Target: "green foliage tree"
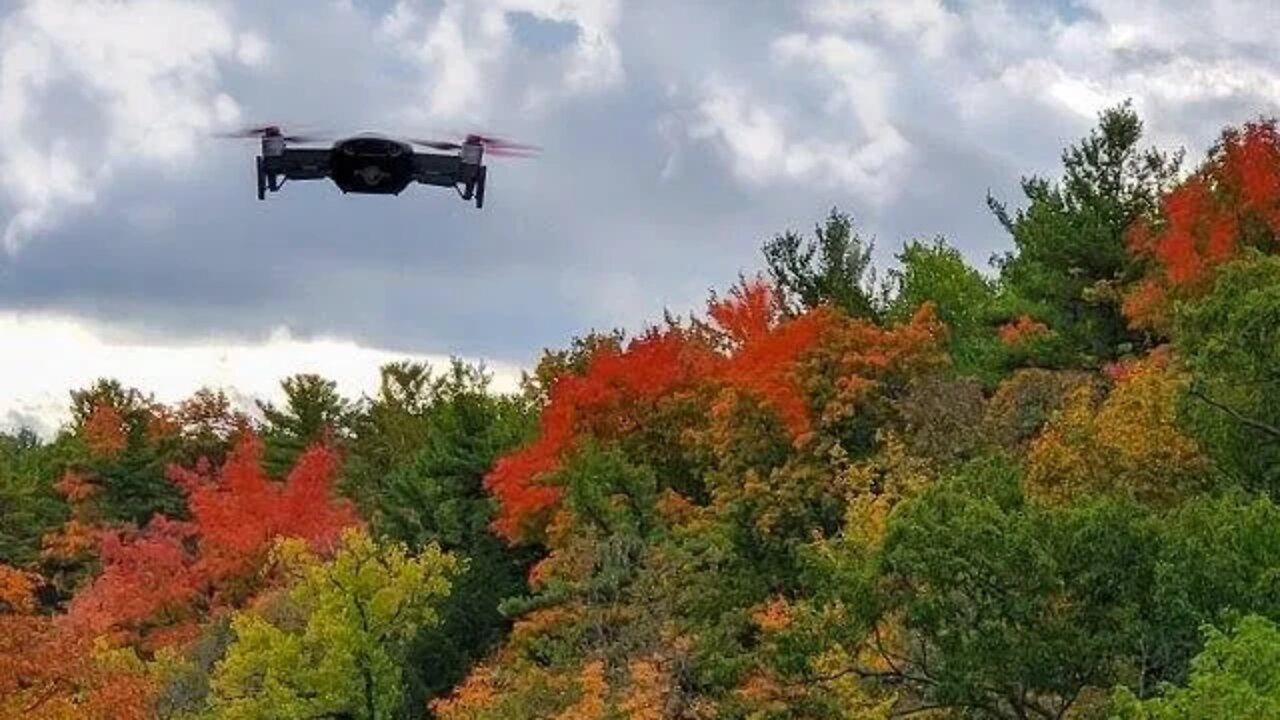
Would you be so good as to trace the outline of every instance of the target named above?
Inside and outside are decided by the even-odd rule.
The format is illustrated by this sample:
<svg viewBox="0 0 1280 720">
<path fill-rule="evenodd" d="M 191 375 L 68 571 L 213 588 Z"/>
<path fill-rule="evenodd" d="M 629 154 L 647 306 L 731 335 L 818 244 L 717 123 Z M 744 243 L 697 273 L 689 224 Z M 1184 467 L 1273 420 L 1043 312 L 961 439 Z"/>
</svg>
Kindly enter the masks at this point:
<svg viewBox="0 0 1280 720">
<path fill-rule="evenodd" d="M 427 413 L 433 398 L 433 387 L 437 384 L 429 366 L 424 363 L 405 361 L 384 365 L 381 369 L 378 395 L 365 401 L 353 418 L 350 451 L 344 467 L 341 487 L 344 493 L 355 500 L 367 516 L 374 517 L 378 511 L 378 503 L 389 475 L 417 452 L 427 438 Z"/>
<path fill-rule="evenodd" d="M 1158 681 L 1184 683 L 1187 664 L 1202 644 L 1197 630 L 1207 624 L 1219 625 L 1230 622 L 1234 613 L 1255 613 L 1271 618 L 1280 618 L 1280 599 L 1273 590 L 1273 579 L 1280 571 L 1280 509 L 1270 499 L 1228 495 L 1195 499 L 1169 514 L 1161 523 L 1161 551 L 1150 593 L 1158 602 L 1151 616 L 1158 619 L 1161 630 L 1147 652 L 1152 681 L 1142 687 L 1149 692 Z"/>
<path fill-rule="evenodd" d="M 1274 493 L 1280 490 L 1280 257 L 1252 252 L 1220 269 L 1212 291 L 1198 301 L 1183 304 L 1176 313 L 1174 345 L 1192 375 L 1192 384 L 1184 408 L 1190 427 L 1222 467 L 1245 486 Z"/>
<path fill-rule="evenodd" d="M 874 287 L 875 281 L 871 263 L 873 244 L 865 241 L 854 231 L 852 217 L 833 208 L 823 224 L 815 226 L 814 240 L 805 243 L 798 233 L 790 230 L 776 236 L 762 247 L 771 281 L 782 294 L 789 312 L 797 314 L 823 303 L 830 303 L 854 317 L 877 319 L 881 313 L 876 303 Z"/>
<path fill-rule="evenodd" d="M 422 367 L 393 366 L 393 377 L 370 407 L 352 450 L 359 471 L 381 473 L 370 508 L 377 534 L 417 549 L 435 544 L 466 559 L 468 570 L 456 579 L 451 596 L 441 604 L 442 622 L 422 632 L 412 645 L 411 694 L 415 700 L 437 694 L 456 683 L 476 660 L 490 650 L 510 624 L 499 611 L 500 601 L 525 591 L 524 576 L 530 560 L 529 551 L 510 549 L 488 531 L 495 505 L 483 488 L 483 478 L 497 457 L 526 440 L 535 426 L 528 402 L 521 397 L 496 395 L 490 391 L 491 377 L 481 368 L 454 361 L 447 372 L 435 377 Z"/>
<path fill-rule="evenodd" d="M 1142 344 L 1143 338 L 1129 330 L 1119 308 L 1117 287 L 1135 278 L 1141 267 L 1126 251 L 1125 235 L 1132 222 L 1156 211 L 1160 197 L 1176 181 L 1183 155 L 1139 148 L 1144 126 L 1129 101 L 1101 112 L 1097 127 L 1088 136 L 1062 153 L 1064 173 L 1060 183 L 1039 177 L 1023 178 L 1022 187 L 1028 206 L 1011 214 L 1003 203 L 988 196 L 989 207 L 1013 239 L 1016 250 L 996 259 L 1004 285 L 1026 305 L 1030 314 L 1048 323 L 1083 360 L 1106 361 Z"/>
<path fill-rule="evenodd" d="M 951 358 L 956 372 L 992 384 L 1003 374 L 1004 351 L 997 337 L 996 326 L 1001 318 L 996 285 L 967 263 L 959 251 L 939 238 L 930 243 L 912 240 L 896 257 L 901 267 L 889 271 L 892 297 L 887 310 L 888 319 L 897 322 L 906 321 L 925 302 L 933 303 L 939 316 L 948 326 Z"/>
<path fill-rule="evenodd" d="M 1148 619 L 1158 538 L 1142 510 L 1133 505 L 1107 502 L 1086 503 L 1063 511 L 1045 511 L 1024 501 L 1016 471 L 1005 462 L 980 461 L 901 507 L 891 519 L 878 562 L 881 618 L 901 617 L 900 639 L 878 649 L 889 667 L 881 677 L 908 686 L 928 703 L 1001 718 L 1062 717 L 1088 687 L 1109 687 L 1120 681 L 1135 649 L 1155 635 Z"/>
<path fill-rule="evenodd" d="M 297 374 L 283 380 L 281 384 L 286 397 L 284 405 L 279 407 L 272 403 L 259 401 L 258 406 L 264 417 L 263 438 L 266 444 L 264 465 L 271 476 L 280 477 L 292 467 L 300 454 L 310 445 L 319 441 L 336 441 L 346 436 L 352 411 L 351 403 L 337 392 L 335 382 L 315 374 Z"/>
<path fill-rule="evenodd" d="M 1112 717 L 1122 720 L 1215 720 L 1219 718 L 1249 718 L 1259 720 L 1274 720 L 1280 717 L 1280 629 L 1273 620 L 1255 615 L 1246 615 L 1227 633 L 1209 625 L 1204 628 L 1205 648 L 1192 660 L 1190 676 L 1186 686 L 1165 686 L 1160 696 L 1141 701 L 1127 688 L 1119 688 L 1114 699 Z"/>
<path fill-rule="evenodd" d="M 68 513 L 67 505 L 54 488 L 55 470 L 54 456 L 56 449 L 43 442 L 32 431 L 20 431 L 13 434 L 0 434 L 0 563 L 16 566 L 26 566 L 37 559 L 42 537 L 66 520 Z"/>
<path fill-rule="evenodd" d="M 67 467 L 86 472 L 103 492 L 94 500 L 105 522 L 124 522 L 142 526 L 156 513 L 178 518 L 185 515 L 185 502 L 180 489 L 168 480 L 166 468 L 176 458 L 177 438 L 164 430 L 160 406 L 152 397 L 111 379 L 100 379 L 89 387 L 72 392 L 72 421 L 67 431 L 65 463 Z"/>
<path fill-rule="evenodd" d="M 377 544 L 361 530 L 347 530 L 335 558 L 321 563 L 300 544 L 286 541 L 276 548 L 277 561 L 295 575 L 295 583 L 276 608 L 238 613 L 231 624 L 237 638 L 214 672 L 212 711 L 225 720 L 271 718 L 294 720 L 343 716 L 361 720 L 378 720 L 395 717 L 402 705 L 404 655 L 416 632 L 439 621 L 436 605 L 450 592 L 451 580 L 458 570 L 458 560 L 432 546 L 413 556 L 403 545 Z"/>
</svg>

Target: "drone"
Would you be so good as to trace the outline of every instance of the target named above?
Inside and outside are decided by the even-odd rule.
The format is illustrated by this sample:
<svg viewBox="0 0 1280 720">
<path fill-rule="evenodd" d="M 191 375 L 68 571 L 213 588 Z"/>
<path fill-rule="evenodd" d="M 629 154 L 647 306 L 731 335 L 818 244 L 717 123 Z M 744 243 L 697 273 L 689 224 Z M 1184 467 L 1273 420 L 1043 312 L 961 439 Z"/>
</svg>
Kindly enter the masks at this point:
<svg viewBox="0 0 1280 720">
<path fill-rule="evenodd" d="M 285 133 L 277 125 L 263 125 L 220 134 L 224 138 L 261 138 L 261 154 L 256 158 L 257 198 L 264 201 L 267 192 L 278 192 L 288 180 L 331 179 L 343 193 L 398 195 L 412 182 L 433 186 L 455 188 L 464 201 L 474 201 L 477 210 L 484 206 L 487 167 L 482 163 L 485 155 L 500 157 L 532 157 L 539 148 L 486 135 L 468 134 L 460 142 L 395 138 L 376 133 L 363 133 L 334 141 L 330 147 L 289 147 L 293 143 L 310 144 L 329 140 L 319 136 Z M 416 152 L 414 146 L 425 147 L 442 152 Z"/>
</svg>

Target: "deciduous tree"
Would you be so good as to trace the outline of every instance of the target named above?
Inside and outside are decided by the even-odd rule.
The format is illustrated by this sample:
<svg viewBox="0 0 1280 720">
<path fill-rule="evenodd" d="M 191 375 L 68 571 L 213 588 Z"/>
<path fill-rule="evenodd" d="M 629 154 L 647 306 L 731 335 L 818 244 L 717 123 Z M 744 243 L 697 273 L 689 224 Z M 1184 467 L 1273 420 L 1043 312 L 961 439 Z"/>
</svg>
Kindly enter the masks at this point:
<svg viewBox="0 0 1280 720">
<path fill-rule="evenodd" d="M 327 562 L 311 553 L 302 542 L 286 541 L 276 546 L 276 559 L 296 580 L 277 606 L 239 613 L 231 623 L 237 638 L 214 674 L 213 710 L 218 717 L 231 719 L 269 717 L 291 720 L 345 716 L 362 720 L 378 720 L 394 718 L 402 702 L 404 652 L 420 628 L 439 622 L 436 605 L 448 592 L 458 561 L 432 546 L 413 556 L 404 546 L 376 544 L 364 531 L 345 531 L 335 555 Z"/>
</svg>

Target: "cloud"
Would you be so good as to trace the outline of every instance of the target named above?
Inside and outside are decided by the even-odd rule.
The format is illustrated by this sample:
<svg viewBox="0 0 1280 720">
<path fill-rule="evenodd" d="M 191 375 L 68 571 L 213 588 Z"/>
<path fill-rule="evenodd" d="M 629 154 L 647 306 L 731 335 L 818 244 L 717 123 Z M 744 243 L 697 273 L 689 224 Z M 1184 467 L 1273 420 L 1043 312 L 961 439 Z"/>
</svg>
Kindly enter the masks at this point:
<svg viewBox="0 0 1280 720">
<path fill-rule="evenodd" d="M 1057 175 L 1061 148 L 1089 131 L 1098 109 L 1133 96 L 1155 143 L 1188 146 L 1193 161 L 1225 125 L 1275 111 L 1280 69 L 1268 32 L 1279 10 L 1268 2 L 1113 0 L 1031 3 L 1008 0 L 801 0 L 791 3 L 545 0 L 334 0 L 306 4 L 221 0 L 25 0 L 0 4 L 0 216 L 11 252 L 0 255 L 0 312 L 72 318 L 109 345 L 127 345 L 144 354 L 203 343 L 272 349 L 272 333 L 283 326 L 300 342 L 330 338 L 392 353 L 486 357 L 516 366 L 590 328 L 626 326 L 699 307 L 708 291 L 760 267 L 760 243 L 786 228 L 806 231 L 834 205 L 851 212 L 885 264 L 906 239 L 943 233 L 979 266 L 1010 243 L 985 206 L 988 191 L 1017 205 L 1020 174 Z M 511 135 L 546 148 L 538 160 L 492 162 L 485 210 L 477 212 L 446 190 L 413 187 L 397 198 L 344 196 L 328 182 L 294 183 L 260 203 L 253 189 L 254 144 L 209 140 L 207 131 L 251 121 L 301 123 L 336 134 L 366 130 L 421 135 L 478 129 Z M 0 393 L 22 383 L 0 376 Z"/>
<path fill-rule="evenodd" d="M 381 20 L 381 33 L 421 72 L 420 106 L 408 108 L 408 120 L 435 122 L 490 122 L 505 96 L 521 94 L 523 109 L 533 110 L 574 95 L 601 91 L 618 85 L 623 79 L 620 53 L 615 36 L 621 13 L 618 0 L 502 0 L 480 3 L 469 0 L 448 0 L 428 13 L 418 2 L 402 0 Z M 513 31 L 512 15 L 521 13 L 542 20 L 572 25 L 576 30 L 572 43 L 553 52 L 531 52 L 520 46 Z"/>
<path fill-rule="evenodd" d="M 809 23 L 820 28 L 838 28 L 844 30 L 865 31 L 875 34 L 889 34 L 908 41 L 931 59 L 939 59 L 948 48 L 959 31 L 960 20 L 938 0 L 815 0 L 805 5 L 804 14 Z"/>
<path fill-rule="evenodd" d="M 220 388 L 241 399 L 244 409 L 252 409 L 252 399 L 283 401 L 279 381 L 297 372 L 315 372 L 336 382 L 341 393 L 353 398 L 376 393 L 379 367 L 387 362 L 418 359 L 440 369 L 448 365 L 449 356 L 393 353 L 336 338 L 297 339 L 284 329 L 277 329 L 267 341 L 259 343 L 218 342 L 150 344 L 111 341 L 94 326 L 63 317 L 0 313 L 0 337 L 5 337 L 7 347 L 21 350 L 0 354 L 0 378 L 22 378 L 22 383 L 0 383 L 0 408 L 7 409 L 0 419 L 0 431 L 29 427 L 47 436 L 68 418 L 69 390 L 88 386 L 101 377 L 111 377 L 155 395 L 158 400 L 171 403 L 187 398 L 200 387 Z M 518 388 L 519 370 L 500 363 L 486 363 L 498 391 L 513 391 Z"/>
<path fill-rule="evenodd" d="M 751 100 L 742 89 L 713 81 L 694 113 L 696 120 L 688 129 L 691 139 L 717 141 L 728 158 L 735 176 L 758 187 L 766 187 L 789 181 L 805 181 L 852 189 L 866 200 L 881 203 L 895 196 L 900 173 L 896 173 L 909 151 L 909 146 L 893 126 L 878 123 L 868 132 L 865 142 L 854 144 L 833 140 L 797 138 L 789 128 L 785 108 Z"/>
<path fill-rule="evenodd" d="M 205 132 L 215 123 L 235 120 L 239 113 L 237 102 L 220 88 L 219 66 L 227 61 L 256 66 L 266 60 L 268 43 L 253 32 L 242 32 L 214 6 L 182 0 L 87 1 L 68 4 L 57 0 L 29 0 L 0 23 L 0 175 L 4 194 L 14 213 L 4 227 L 3 244 L 11 255 L 29 237 L 52 226 L 63 211 L 93 203 L 118 166 L 139 162 L 170 163 L 192 157 L 197 133 Z"/>
</svg>

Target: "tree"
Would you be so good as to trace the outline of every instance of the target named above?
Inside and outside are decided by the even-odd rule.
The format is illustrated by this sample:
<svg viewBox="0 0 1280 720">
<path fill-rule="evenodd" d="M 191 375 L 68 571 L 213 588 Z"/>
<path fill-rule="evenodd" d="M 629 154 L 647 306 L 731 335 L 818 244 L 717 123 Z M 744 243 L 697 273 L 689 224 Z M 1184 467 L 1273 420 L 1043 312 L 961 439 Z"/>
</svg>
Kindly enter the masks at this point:
<svg viewBox="0 0 1280 720">
<path fill-rule="evenodd" d="M 1144 512 L 1126 503 L 1091 502 L 1063 510 L 1042 510 L 1024 502 L 1016 473 L 1007 464 L 982 461 L 909 501 L 891 517 L 883 548 L 875 562 L 879 598 L 873 616 L 872 648 L 879 664 L 854 665 L 851 672 L 909 689 L 923 704 L 1011 719 L 1063 717 L 1088 687 L 1111 687 L 1126 678 L 1142 647 L 1159 637 L 1150 603 L 1159 538 Z M 853 608 L 867 604 L 850 597 Z"/>
<path fill-rule="evenodd" d="M 373 398 L 365 398 L 351 419 L 351 437 L 340 486 L 346 496 L 353 498 L 364 514 L 376 522 L 377 505 L 384 492 L 386 480 L 391 473 L 410 458 L 426 440 L 426 414 L 433 398 L 433 388 L 438 382 L 428 364 L 406 361 L 385 364 L 379 369 L 380 380 L 378 393 Z"/>
<path fill-rule="evenodd" d="M 1016 371 L 999 385 L 987 404 L 979 432 L 1007 452 L 1020 454 L 1025 451 L 1026 445 L 1039 435 L 1046 423 L 1061 410 L 1069 397 L 1078 397 L 1079 388 L 1086 387 L 1091 397 L 1098 395 L 1102 392 L 1099 378 L 1083 371 L 1056 371 L 1039 368 L 1027 368 Z"/>
<path fill-rule="evenodd" d="M 1133 255 L 1143 263 L 1146 272 L 1129 287 L 1123 310 L 1133 325 L 1163 335 L 1168 334 L 1171 311 L 1178 300 L 1194 300 L 1212 287 L 1216 269 L 1238 257 L 1245 248 L 1274 253 L 1280 229 L 1280 131 L 1272 119 L 1226 129 L 1198 170 L 1162 197 L 1159 214 L 1137 220 L 1128 233 L 1128 244 Z"/>
<path fill-rule="evenodd" d="M 1120 688 L 1114 697 L 1113 716 L 1123 720 L 1190 720 L 1216 718 L 1256 718 L 1260 720 L 1280 718 L 1280 629 L 1272 620 L 1256 615 L 1246 615 L 1226 633 L 1210 625 L 1204 628 L 1205 648 L 1192 660 L 1190 677 L 1186 686 L 1165 685 L 1160 696 L 1141 701 L 1127 688 Z"/>
<path fill-rule="evenodd" d="M 37 558 L 43 537 L 54 530 L 67 518 L 68 508 L 54 487 L 54 449 L 40 442 L 38 438 L 28 432 L 11 435 L 0 434 L 0 563 L 23 566 L 33 563 Z"/>
<path fill-rule="evenodd" d="M 332 560 L 323 561 L 297 542 L 286 541 L 275 548 L 275 560 L 294 580 L 292 586 L 276 605 L 239 613 L 231 622 L 236 638 L 214 673 L 212 708 L 218 717 L 231 719 L 269 717 L 291 720 L 344 716 L 360 720 L 393 718 L 401 705 L 403 688 L 402 665 L 407 645 L 420 629 L 439 622 L 436 604 L 447 595 L 459 562 L 432 546 L 414 556 L 402 545 L 379 545 L 361 530 L 346 531 Z"/>
<path fill-rule="evenodd" d="M 224 391 L 201 388 L 190 397 L 180 402 L 172 413 L 172 419 L 176 426 L 179 446 L 174 461 L 183 466 L 193 466 L 204 460 L 216 467 L 225 463 L 227 455 L 251 429 L 251 421 L 244 413 L 233 409 L 230 400 Z"/>
<path fill-rule="evenodd" d="M 121 640 L 142 642 L 152 648 L 187 639 L 196 631 L 195 624 L 217 609 L 239 607 L 271 578 L 261 575 L 271 545 L 280 537 L 302 539 L 318 552 L 330 551 L 342 530 L 359 522 L 350 504 L 331 497 L 337 460 L 333 452 L 319 445 L 304 453 L 282 484 L 268 478 L 261 467 L 262 443 L 247 435 L 217 474 L 173 468 L 174 481 L 187 490 L 190 521 L 173 521 L 159 514 L 142 530 L 130 528 L 105 533 L 101 541 L 102 573 L 76 595 L 69 608 L 70 620 L 96 634 L 111 633 Z"/>
<path fill-rule="evenodd" d="M 1280 491 L 1280 257 L 1247 251 L 1240 259 L 1220 267 L 1208 293 L 1195 301 L 1183 302 L 1174 316 L 1175 348 L 1190 372 L 1190 390 L 1182 408 L 1189 427 L 1218 463 L 1245 487 L 1270 492 Z"/>
<path fill-rule="evenodd" d="M 40 581 L 35 576 L 0 566 L 0 717 L 30 720 L 63 720 L 70 718 L 141 720 L 150 716 L 148 712 L 156 687 L 155 678 L 131 650 L 115 650 L 37 611 L 34 593 Z"/>
<path fill-rule="evenodd" d="M 93 720 L 149 720 L 151 704 L 156 690 L 156 678 L 135 653 L 126 649 L 112 649 L 66 629 L 44 616 L 0 614 L 0 717 L 28 720 L 67 720 L 72 717 Z"/>
<path fill-rule="evenodd" d="M 792 315 L 828 302 L 853 317 L 875 319 L 880 316 L 873 297 L 874 276 L 870 274 L 873 244 L 867 243 L 854 231 L 852 217 L 833 208 L 824 223 L 815 226 L 814 240 L 804 244 L 800 235 L 792 231 L 777 235 L 762 247 L 770 278 L 782 297 L 786 310 Z"/>
<path fill-rule="evenodd" d="M 1063 407 L 1029 448 L 1026 458 L 1028 493 L 1045 502 L 1069 503 L 1087 495 L 1116 495 L 1155 505 L 1173 505 L 1214 487 L 1217 476 L 1198 444 L 1177 425 L 1177 406 L 1188 381 L 1185 374 L 1170 366 L 1167 357 L 1159 354 L 1126 364 L 1117 370 L 1118 382 L 1108 396 L 1099 403 L 1089 385 L 1081 385 L 1067 396 Z"/>
<path fill-rule="evenodd" d="M 989 207 L 1011 236 L 1017 250 L 997 259 L 1003 284 L 1017 297 L 1028 304 L 1027 311 L 1066 339 L 1073 351 L 1094 362 L 1110 360 L 1143 343 L 1142 335 L 1130 331 L 1120 310 L 1118 289 L 1136 278 L 1141 267 L 1127 251 L 1126 234 L 1133 223 L 1154 213 L 1161 197 L 1176 178 L 1183 154 L 1169 155 L 1139 146 L 1144 126 L 1128 101 L 1101 112 L 1097 126 L 1088 136 L 1062 153 L 1064 176 L 1058 184 L 1037 176 L 1022 179 L 1022 190 L 1027 199 L 1027 207 L 1011 214 L 1004 204 L 988 196 Z"/>
<path fill-rule="evenodd" d="M 166 467 L 174 460 L 177 447 L 175 429 L 167 409 L 137 389 L 125 387 L 113 380 L 101 379 L 88 388 L 72 392 L 72 420 L 68 432 L 81 450 L 67 462 L 68 466 L 87 476 L 102 489 L 95 501 L 104 522 L 143 524 L 154 514 L 161 513 L 174 517 L 183 514 L 182 493 L 166 478 Z"/>
<path fill-rule="evenodd" d="M 887 310 L 887 318 L 899 322 L 907 321 L 925 303 L 935 306 L 939 319 L 949 328 L 949 348 L 956 373 L 977 378 L 989 384 L 994 383 L 1003 373 L 1003 354 L 994 329 L 1000 316 L 996 286 L 968 264 L 958 250 L 939 238 L 931 243 L 910 241 L 896 257 L 902 267 L 889 271 L 893 295 Z"/>
<path fill-rule="evenodd" d="M 502 600 L 526 592 L 524 578 L 529 562 L 527 550 L 509 549 L 488 530 L 497 506 L 483 488 L 483 478 L 497 458 L 527 440 L 535 426 L 528 402 L 521 397 L 494 395 L 489 388 L 490 376 L 481 368 L 454 361 L 447 372 L 438 376 L 418 375 L 415 392 L 403 394 L 408 402 L 394 402 L 386 391 L 370 406 L 369 417 L 378 428 L 395 427 L 395 432 L 358 435 L 352 445 L 354 459 L 364 457 L 367 439 L 388 437 L 372 447 L 393 446 L 395 450 L 387 453 L 379 491 L 372 503 L 372 524 L 379 537 L 407 544 L 413 551 L 435 544 L 467 561 L 467 570 L 455 578 L 452 594 L 440 603 L 441 622 L 423 631 L 412 643 L 406 683 L 410 686 L 406 704 L 418 709 L 426 698 L 439 694 L 460 681 L 472 664 L 491 650 L 509 627 L 509 620 L 498 611 Z"/>
<path fill-rule="evenodd" d="M 317 442 L 335 440 L 345 436 L 351 411 L 350 403 L 337 392 L 335 382 L 313 374 L 297 374 L 282 381 L 281 385 L 286 397 L 284 407 L 278 407 L 272 403 L 258 401 L 259 408 L 264 416 L 263 438 L 266 444 L 265 466 L 272 477 L 279 477 L 290 469 L 299 455 L 308 447 Z"/>
<path fill-rule="evenodd" d="M 582 374 L 593 356 L 602 349 L 621 350 L 627 339 L 625 331 L 616 328 L 608 332 L 592 331 L 585 335 L 572 338 L 568 348 L 556 350 L 544 349 L 543 354 L 532 373 L 522 372 L 521 384 L 523 395 L 534 407 L 540 407 L 549 401 L 551 389 L 558 380 L 564 376 Z"/>
<path fill-rule="evenodd" d="M 901 434 L 912 454 L 944 465 L 971 458 L 994 445 L 991 438 L 974 430 L 980 426 L 986 405 L 981 386 L 977 381 L 964 378 L 949 378 L 940 373 L 911 378 L 905 391 L 894 403 L 899 419 Z"/>
</svg>

